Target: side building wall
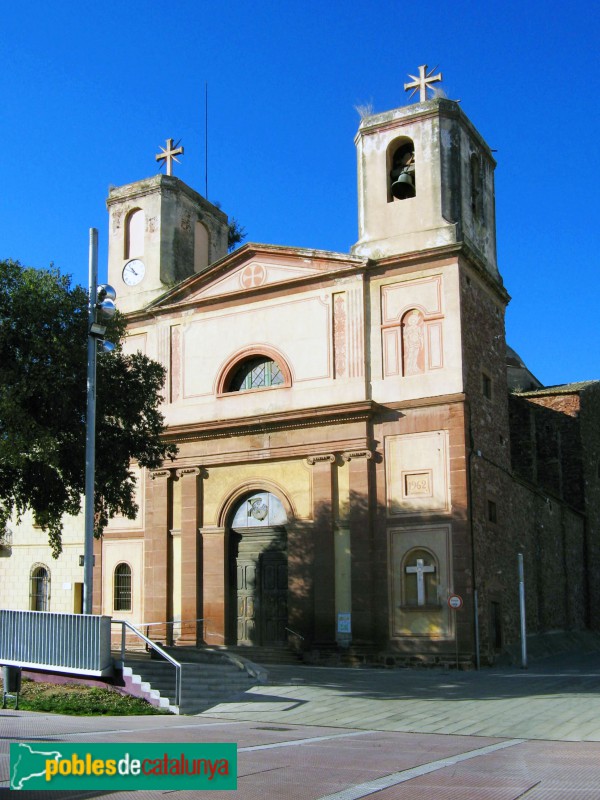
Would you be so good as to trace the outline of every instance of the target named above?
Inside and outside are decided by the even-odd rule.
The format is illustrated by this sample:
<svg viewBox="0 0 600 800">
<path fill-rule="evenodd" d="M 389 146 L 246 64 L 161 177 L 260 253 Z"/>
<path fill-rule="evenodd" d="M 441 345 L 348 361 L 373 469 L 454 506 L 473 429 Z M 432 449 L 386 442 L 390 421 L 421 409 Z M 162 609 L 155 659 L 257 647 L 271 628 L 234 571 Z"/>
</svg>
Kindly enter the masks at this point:
<svg viewBox="0 0 600 800">
<path fill-rule="evenodd" d="M 83 515 L 64 518 L 63 537 L 63 552 L 57 559 L 53 559 L 46 532 L 34 526 L 31 514 L 27 512 L 19 525 L 9 524 L 13 534 L 6 546 L 0 548 L 0 606 L 5 609 L 26 610 L 36 610 L 33 595 L 32 572 L 40 566 L 47 571 L 49 579 L 46 595 L 46 611 L 78 614 L 82 609 L 83 567 L 79 565 L 79 558 L 83 553 Z"/>
</svg>

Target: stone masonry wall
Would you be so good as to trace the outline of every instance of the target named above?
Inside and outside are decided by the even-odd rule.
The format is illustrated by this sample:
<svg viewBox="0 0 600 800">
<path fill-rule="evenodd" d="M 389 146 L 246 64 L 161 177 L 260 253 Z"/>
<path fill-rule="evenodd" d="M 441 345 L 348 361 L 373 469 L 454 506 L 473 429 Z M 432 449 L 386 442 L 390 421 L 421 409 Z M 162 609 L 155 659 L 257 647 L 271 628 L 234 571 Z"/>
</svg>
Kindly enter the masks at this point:
<svg viewBox="0 0 600 800">
<path fill-rule="evenodd" d="M 600 630 L 600 383 L 595 383 L 581 392 L 581 410 L 580 417 L 581 437 L 583 457 L 582 461 L 583 483 L 585 495 L 586 527 L 586 557 L 588 566 L 589 604 L 589 626 L 595 630 Z"/>
<path fill-rule="evenodd" d="M 499 637 L 503 642 L 512 640 L 519 627 L 514 625 L 518 612 L 518 600 L 510 590 L 512 574 L 516 568 L 516 551 L 515 534 L 510 522 L 512 474 L 510 467 L 508 397 L 505 362 L 504 301 L 500 287 L 497 294 L 475 270 L 464 264 L 461 277 L 461 316 L 463 343 L 463 378 L 468 407 L 467 428 L 467 473 L 470 479 L 470 496 L 473 560 L 476 587 L 478 592 L 480 649 L 483 664 L 493 659 Z"/>
<path fill-rule="evenodd" d="M 583 510 L 584 506 L 583 479 L 583 454 L 579 423 L 580 397 L 576 394 L 556 396 L 510 396 L 511 450 L 514 470 L 520 477 L 537 485 L 545 491 L 565 501 L 571 506 Z"/>
</svg>

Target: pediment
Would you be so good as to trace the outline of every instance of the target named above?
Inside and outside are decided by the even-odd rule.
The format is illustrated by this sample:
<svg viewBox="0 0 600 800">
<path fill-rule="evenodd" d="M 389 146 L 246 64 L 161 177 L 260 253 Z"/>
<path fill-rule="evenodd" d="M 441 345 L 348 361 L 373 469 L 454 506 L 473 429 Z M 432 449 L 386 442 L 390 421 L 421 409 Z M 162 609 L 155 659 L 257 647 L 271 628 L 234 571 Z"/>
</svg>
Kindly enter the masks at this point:
<svg viewBox="0 0 600 800">
<path fill-rule="evenodd" d="M 159 298 L 154 305 L 162 306 L 183 303 L 200 303 L 222 297 L 252 293 L 277 285 L 284 285 L 313 278 L 318 281 L 328 274 L 350 271 L 365 263 L 365 259 L 338 253 L 271 246 L 247 245 L 199 274 L 191 277 Z"/>
<path fill-rule="evenodd" d="M 263 258 L 254 258 L 214 281 L 200 291 L 193 294 L 197 300 L 239 292 L 273 284 L 285 283 L 300 278 L 304 278 L 317 275 L 321 272 L 318 268 L 310 264 L 306 265 L 275 263 Z"/>
</svg>

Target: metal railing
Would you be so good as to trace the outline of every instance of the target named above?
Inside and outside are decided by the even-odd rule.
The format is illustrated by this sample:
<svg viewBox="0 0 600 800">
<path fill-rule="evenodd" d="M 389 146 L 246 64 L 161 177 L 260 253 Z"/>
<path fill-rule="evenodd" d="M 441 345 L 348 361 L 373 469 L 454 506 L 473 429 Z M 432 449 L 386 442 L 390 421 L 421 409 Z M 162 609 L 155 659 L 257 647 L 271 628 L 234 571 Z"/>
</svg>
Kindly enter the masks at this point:
<svg viewBox="0 0 600 800">
<path fill-rule="evenodd" d="M 174 666 L 176 671 L 175 675 L 176 679 L 175 684 L 175 704 L 180 707 L 181 701 L 181 664 L 172 657 L 161 647 L 139 631 L 132 623 L 124 620 L 118 620 L 112 619 L 110 623 L 121 625 L 121 663 L 124 667 L 125 659 L 125 649 L 126 629 L 128 629 L 146 644 L 146 648 L 153 649 Z"/>
<path fill-rule="evenodd" d="M 0 614 L 0 660 L 2 664 L 92 675 L 104 675 L 110 673 L 113 665 L 110 647 L 110 616 L 59 613 L 39 611 L 22 611 L 1 609 Z"/>
<path fill-rule="evenodd" d="M 196 618 L 198 619 L 182 620 L 176 620 L 135 624 L 135 627 L 140 629 L 145 628 L 146 636 L 149 637 L 150 629 L 151 627 L 164 626 L 172 626 L 170 637 L 168 632 L 166 638 L 170 646 L 173 643 L 175 638 L 175 627 L 178 626 L 188 625 L 194 623 L 203 622 L 203 618 Z"/>
<path fill-rule="evenodd" d="M 294 636 L 298 637 L 300 640 L 304 641 L 304 637 L 299 633 L 286 626 L 284 631 L 286 631 Z"/>
</svg>

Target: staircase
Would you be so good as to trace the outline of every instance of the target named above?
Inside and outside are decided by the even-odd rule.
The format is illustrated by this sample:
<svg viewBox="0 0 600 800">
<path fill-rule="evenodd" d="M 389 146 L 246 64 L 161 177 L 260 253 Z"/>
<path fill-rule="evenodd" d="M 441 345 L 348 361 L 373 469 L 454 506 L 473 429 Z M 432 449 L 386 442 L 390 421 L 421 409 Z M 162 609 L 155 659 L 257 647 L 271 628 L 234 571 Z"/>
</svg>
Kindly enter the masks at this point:
<svg viewBox="0 0 600 800">
<path fill-rule="evenodd" d="M 123 678 L 128 691 L 132 694 L 143 697 L 156 706 L 177 714 L 195 714 L 200 713 L 219 703 L 233 698 L 257 684 L 266 682 L 267 675 L 264 669 L 233 653 L 218 650 L 179 648 L 163 648 L 181 664 L 181 701 L 179 707 L 175 703 L 175 667 L 156 653 L 126 652 L 123 668 Z"/>
<path fill-rule="evenodd" d="M 223 651 L 242 658 L 259 665 L 297 665 L 302 662 L 302 654 L 290 649 L 285 645 L 280 646 L 266 646 L 262 647 L 248 646 L 228 646 L 219 649 Z"/>
</svg>

